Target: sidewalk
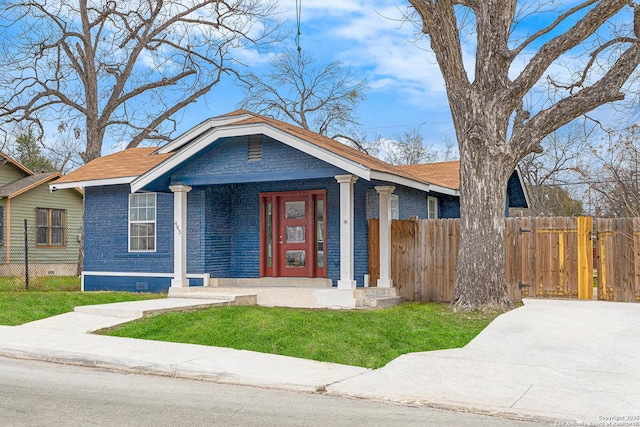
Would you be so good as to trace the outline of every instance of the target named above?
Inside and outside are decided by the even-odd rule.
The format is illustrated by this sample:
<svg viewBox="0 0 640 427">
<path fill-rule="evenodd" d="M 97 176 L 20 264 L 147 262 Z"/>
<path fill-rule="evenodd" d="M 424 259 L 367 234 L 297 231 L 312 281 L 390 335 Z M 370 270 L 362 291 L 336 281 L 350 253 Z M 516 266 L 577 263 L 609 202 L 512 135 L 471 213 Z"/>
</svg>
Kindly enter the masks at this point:
<svg viewBox="0 0 640 427">
<path fill-rule="evenodd" d="M 128 321 L 147 311 L 177 309 L 173 304 L 183 304 L 179 309 L 187 309 L 204 304 L 219 304 L 224 302 L 176 299 L 102 305 L 98 315 L 92 308 L 14 327 L 0 327 L 0 355 L 114 369 L 131 372 L 211 380 L 223 383 L 310 392 L 325 392 L 335 395 L 430 406 L 475 412 L 544 420 L 576 420 L 595 423 L 603 421 L 604 417 L 618 417 L 619 422 L 640 422 L 630 417 L 640 416 L 640 365 L 637 360 L 640 350 L 640 305 L 589 301 L 525 300 L 525 306 L 500 316 L 465 348 L 404 355 L 377 370 L 232 349 L 91 335 L 84 332 Z"/>
</svg>

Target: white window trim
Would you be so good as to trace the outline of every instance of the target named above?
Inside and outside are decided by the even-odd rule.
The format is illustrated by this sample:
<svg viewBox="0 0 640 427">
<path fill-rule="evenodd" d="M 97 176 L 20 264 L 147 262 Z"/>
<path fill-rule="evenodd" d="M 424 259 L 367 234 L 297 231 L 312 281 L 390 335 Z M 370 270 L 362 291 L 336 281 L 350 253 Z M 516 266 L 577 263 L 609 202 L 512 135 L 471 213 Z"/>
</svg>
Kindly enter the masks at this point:
<svg viewBox="0 0 640 427">
<path fill-rule="evenodd" d="M 155 253 L 157 250 L 157 208 L 158 210 L 157 201 L 157 193 L 135 193 L 129 194 L 128 203 L 127 215 L 128 225 L 128 252 L 137 253 Z M 131 225 L 139 223 L 154 223 L 154 250 L 139 250 L 141 249 L 133 250 L 131 248 Z M 148 220 L 142 221 L 131 221 L 131 201 L 134 196 L 144 195 L 152 194 L 154 199 L 154 218 L 152 221 Z"/>
<path fill-rule="evenodd" d="M 427 215 L 428 219 L 438 219 L 439 217 L 439 207 L 438 198 L 430 196 L 428 196 L 427 199 Z M 430 206 L 431 202 L 435 203 L 435 217 L 432 217 L 431 212 Z"/>
<path fill-rule="evenodd" d="M 390 207 L 391 213 L 390 220 L 399 219 L 400 208 L 399 203 L 399 198 L 397 194 L 390 194 Z M 397 209 L 393 209 L 394 202 L 397 207 Z"/>
</svg>

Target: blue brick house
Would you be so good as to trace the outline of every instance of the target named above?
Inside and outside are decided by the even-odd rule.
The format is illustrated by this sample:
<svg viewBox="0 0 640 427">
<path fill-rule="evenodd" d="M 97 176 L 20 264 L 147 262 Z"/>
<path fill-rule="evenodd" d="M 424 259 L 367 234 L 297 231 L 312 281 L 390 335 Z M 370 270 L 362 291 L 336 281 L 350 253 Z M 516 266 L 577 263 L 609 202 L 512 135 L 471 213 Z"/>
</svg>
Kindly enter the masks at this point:
<svg viewBox="0 0 640 427">
<path fill-rule="evenodd" d="M 368 218 L 380 217 L 381 261 L 379 287 L 390 287 L 390 221 L 394 218 L 450 218 L 459 216 L 459 162 L 396 167 L 320 135 L 277 120 L 240 110 L 203 122 L 161 148 L 136 148 L 96 159 L 52 184 L 51 190 L 80 187 L 85 189 L 85 243 L 83 290 L 167 291 L 171 287 L 199 286 L 226 280 L 252 280 L 257 284 L 283 280 L 320 281 L 340 289 L 353 289 L 364 285 L 368 267 Z M 527 207 L 526 195 L 516 170 L 509 184 L 507 207 Z"/>
</svg>

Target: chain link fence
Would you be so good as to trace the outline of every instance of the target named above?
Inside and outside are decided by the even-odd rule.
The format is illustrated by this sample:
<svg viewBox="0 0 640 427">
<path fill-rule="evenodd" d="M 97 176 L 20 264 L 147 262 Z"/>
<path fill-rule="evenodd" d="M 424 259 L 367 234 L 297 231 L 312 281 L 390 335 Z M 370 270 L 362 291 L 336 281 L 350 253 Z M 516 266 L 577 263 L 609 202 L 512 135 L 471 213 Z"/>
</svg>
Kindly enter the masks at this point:
<svg viewBox="0 0 640 427">
<path fill-rule="evenodd" d="M 0 248 L 0 291 L 77 291 L 81 289 L 80 276 L 82 269 L 82 230 L 69 228 L 47 229 L 30 225 L 25 223 L 25 227 L 20 236 L 13 235 L 9 241 Z"/>
</svg>

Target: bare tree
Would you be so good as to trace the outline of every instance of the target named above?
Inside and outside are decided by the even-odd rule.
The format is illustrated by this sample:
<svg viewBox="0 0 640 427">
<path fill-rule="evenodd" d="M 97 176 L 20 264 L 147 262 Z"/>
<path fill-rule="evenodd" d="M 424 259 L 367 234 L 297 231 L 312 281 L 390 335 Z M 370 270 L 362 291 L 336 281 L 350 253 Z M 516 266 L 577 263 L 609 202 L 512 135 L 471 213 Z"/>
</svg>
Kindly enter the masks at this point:
<svg viewBox="0 0 640 427">
<path fill-rule="evenodd" d="M 640 32 L 640 9 L 626 0 L 588 0 L 567 6 L 554 2 L 546 2 L 535 9 L 527 9 L 525 18 L 518 8 L 529 7 L 532 2 L 519 2 L 515 0 L 409 0 L 422 31 L 428 38 L 444 79 L 461 157 L 461 238 L 454 290 L 451 305 L 455 309 L 507 309 L 513 306 L 508 296 L 505 275 L 504 222 L 507 182 L 517 164 L 530 153 L 543 151 L 540 142 L 544 137 L 576 118 L 602 105 L 623 99 L 622 87 L 635 70 L 640 60 L 640 43 L 636 37 Z M 560 85 L 555 78 L 555 101 L 530 112 L 524 106 L 524 97 L 536 91 L 536 86 L 553 65 L 566 58 L 565 54 L 574 49 L 581 49 L 588 54 L 588 60 L 569 82 Z M 460 26 L 461 18 L 476 25 L 472 33 L 464 36 L 474 37 L 475 61 L 469 74 L 465 68 Z M 522 16 L 533 29 L 530 34 L 521 34 L 515 16 Z M 615 61 L 598 62 L 599 55 L 617 48 Z M 609 30 L 621 22 L 627 22 L 627 30 L 624 36 Z M 555 20 L 536 19 L 539 12 L 554 12 Z M 544 11 L 545 5 L 554 9 Z"/>
<path fill-rule="evenodd" d="M 604 216 L 619 217 L 640 217 L 640 127 L 635 125 L 620 134 L 609 134 L 607 139 L 601 145 L 591 144 L 589 150 L 590 156 L 581 163 L 576 169 L 582 178 L 596 195 L 597 214 Z"/>
<path fill-rule="evenodd" d="M 580 178 L 576 172 L 576 168 L 581 162 L 587 150 L 587 144 L 590 137 L 588 130 L 577 124 L 571 124 L 549 135 L 542 140 L 541 144 L 544 149 L 543 153 L 532 153 L 528 155 L 521 161 L 520 166 L 529 195 L 530 205 L 527 213 L 532 216 L 575 216 L 583 214 L 583 204 L 573 193 L 572 189 L 581 190 L 577 182 Z"/>
<path fill-rule="evenodd" d="M 436 161 L 438 158 L 438 152 L 431 146 L 425 145 L 423 136 L 417 127 L 405 132 L 393 139 L 387 139 L 384 145 L 386 145 L 386 152 L 384 160 L 395 165 L 407 165 L 427 163 Z"/>
<path fill-rule="evenodd" d="M 5 122 L 28 121 L 35 122 L 43 133 L 48 122 L 59 122 L 58 130 L 84 140 L 85 149 L 81 159 L 87 162 L 99 156 L 108 131 L 116 142 L 128 141 L 127 147 L 135 147 L 145 140 L 167 140 L 175 125 L 175 115 L 188 105 L 205 96 L 225 73 L 235 73 L 234 54 L 244 48 L 257 48 L 271 40 L 278 23 L 273 20 L 274 4 L 257 0 L 133 0 L 129 1 L 59 0 L 6 0 L 0 5 L 1 45 L 0 91 L 5 96 L 0 103 L 0 119 Z"/>
<path fill-rule="evenodd" d="M 348 130 L 358 125 L 355 111 L 358 105 L 365 99 L 367 88 L 366 80 L 358 80 L 351 69 L 336 61 L 325 65 L 319 65 L 313 56 L 302 51 L 288 50 L 274 57 L 271 66 L 272 70 L 265 76 L 250 75 L 243 79 L 244 98 L 239 106 L 243 108 L 278 119 L 294 123 L 303 128 L 337 139 L 345 139 L 363 151 L 367 151 L 360 138 L 350 136 Z"/>
</svg>

